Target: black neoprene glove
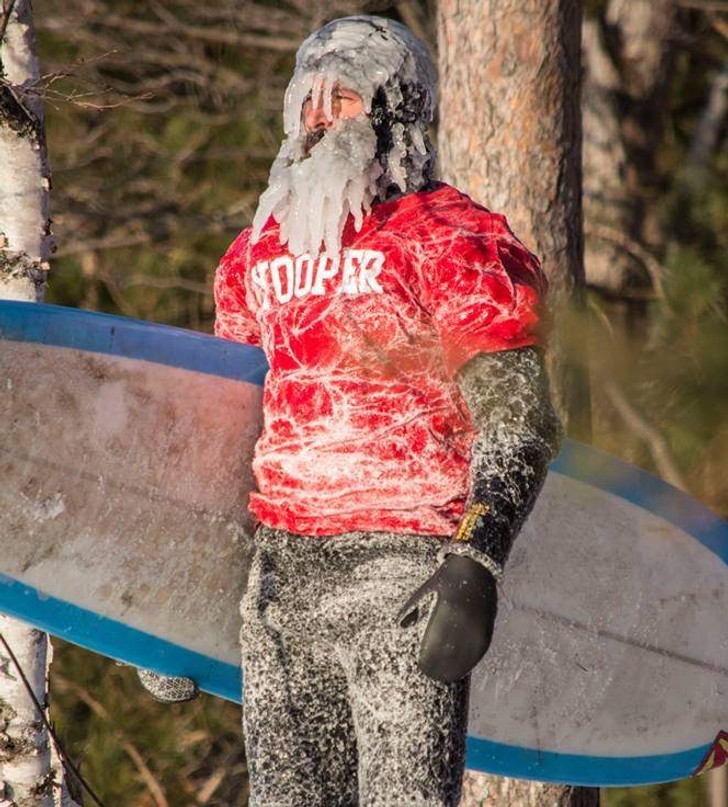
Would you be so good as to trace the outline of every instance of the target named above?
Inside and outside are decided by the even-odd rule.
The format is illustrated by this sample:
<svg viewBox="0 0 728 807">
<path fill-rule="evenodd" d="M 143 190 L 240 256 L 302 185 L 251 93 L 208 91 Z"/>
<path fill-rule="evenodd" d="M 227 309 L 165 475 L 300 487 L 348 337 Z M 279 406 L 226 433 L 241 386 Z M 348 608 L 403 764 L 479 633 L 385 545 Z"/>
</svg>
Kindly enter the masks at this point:
<svg viewBox="0 0 728 807">
<path fill-rule="evenodd" d="M 464 677 L 487 652 L 492 638 L 497 609 L 496 576 L 502 572 L 514 539 L 532 508 L 546 475 L 549 460 L 555 455 L 561 436 L 560 424 L 551 405 L 542 356 L 536 348 L 528 347 L 475 356 L 458 372 L 458 383 L 478 433 L 471 450 L 471 481 L 470 500 L 456 533 L 445 549 L 445 559 L 435 573 L 410 598 L 400 612 L 400 623 L 406 626 L 417 620 L 420 604 L 434 594 L 436 600 L 427 624 L 418 659 L 421 670 L 433 679 L 449 683 Z"/>
<path fill-rule="evenodd" d="M 417 620 L 419 606 L 431 595 L 436 595 L 436 601 L 428 622 L 420 648 L 418 663 L 421 670 L 429 677 L 442 682 L 451 683 L 467 675 L 484 655 L 490 646 L 497 610 L 497 592 L 495 578 L 482 564 L 468 557 L 454 554 L 447 556 L 432 577 L 417 589 L 400 611 L 398 617 L 401 627 L 407 627 Z"/>
</svg>

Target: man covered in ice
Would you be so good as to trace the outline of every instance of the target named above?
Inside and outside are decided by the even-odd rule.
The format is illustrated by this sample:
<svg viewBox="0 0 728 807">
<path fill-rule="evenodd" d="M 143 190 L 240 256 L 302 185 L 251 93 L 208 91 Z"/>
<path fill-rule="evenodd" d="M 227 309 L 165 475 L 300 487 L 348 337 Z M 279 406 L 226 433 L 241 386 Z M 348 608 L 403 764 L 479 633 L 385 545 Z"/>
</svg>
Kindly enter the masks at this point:
<svg viewBox="0 0 728 807">
<path fill-rule="evenodd" d="M 510 232 L 503 216 L 490 213 L 453 188 L 433 180 L 435 155 L 426 132 L 433 113 L 433 68 L 425 47 L 401 24 L 375 17 L 351 17 L 330 23 L 303 41 L 285 100 L 284 139 L 251 227 L 243 231 L 223 258 L 216 275 L 217 335 L 264 348 L 270 365 L 264 391 L 264 427 L 253 462 L 257 487 L 249 506 L 258 521 L 256 555 L 243 604 L 244 719 L 252 804 L 262 807 L 417 805 L 424 807 L 458 804 L 463 769 L 469 672 L 489 647 L 496 613 L 497 583 L 513 539 L 535 501 L 560 434 L 550 401 L 536 332 L 545 283 L 537 261 Z"/>
</svg>

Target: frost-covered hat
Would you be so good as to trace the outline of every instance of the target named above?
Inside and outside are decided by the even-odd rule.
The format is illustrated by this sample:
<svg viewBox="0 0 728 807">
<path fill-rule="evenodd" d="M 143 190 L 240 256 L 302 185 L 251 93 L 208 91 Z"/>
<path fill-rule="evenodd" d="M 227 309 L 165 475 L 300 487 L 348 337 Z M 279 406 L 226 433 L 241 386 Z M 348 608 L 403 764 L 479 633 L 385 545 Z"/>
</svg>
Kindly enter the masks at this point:
<svg viewBox="0 0 728 807">
<path fill-rule="evenodd" d="M 361 15 L 334 20 L 313 33 L 302 44 L 297 52 L 295 70 L 286 92 L 284 110 L 284 128 L 287 135 L 294 138 L 300 136 L 302 106 L 309 93 L 316 97 L 323 92 L 324 110 L 331 114 L 331 92 L 337 83 L 354 90 L 361 95 L 377 136 L 377 152 L 383 171 L 379 184 L 385 197 L 392 192 L 405 192 L 420 189 L 431 177 L 434 169 L 435 151 L 426 133 L 433 116 L 435 93 L 435 70 L 426 46 L 405 26 L 387 18 Z"/>
</svg>

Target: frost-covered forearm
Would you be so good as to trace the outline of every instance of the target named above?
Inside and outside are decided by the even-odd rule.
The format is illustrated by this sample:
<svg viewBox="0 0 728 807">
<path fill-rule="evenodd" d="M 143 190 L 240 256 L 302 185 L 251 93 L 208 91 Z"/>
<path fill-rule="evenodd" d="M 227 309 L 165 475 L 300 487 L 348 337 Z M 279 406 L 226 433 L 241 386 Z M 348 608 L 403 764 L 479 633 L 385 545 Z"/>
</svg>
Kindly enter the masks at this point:
<svg viewBox="0 0 728 807">
<path fill-rule="evenodd" d="M 471 489 L 465 514 L 450 550 L 477 558 L 496 573 L 505 563 L 514 539 L 532 508 L 546 476 L 548 463 L 555 455 L 561 439 L 561 426 L 551 403 L 548 381 L 541 354 L 537 349 L 529 347 L 490 354 L 477 354 L 459 373 L 460 388 L 478 430 L 472 449 L 471 470 Z"/>
</svg>

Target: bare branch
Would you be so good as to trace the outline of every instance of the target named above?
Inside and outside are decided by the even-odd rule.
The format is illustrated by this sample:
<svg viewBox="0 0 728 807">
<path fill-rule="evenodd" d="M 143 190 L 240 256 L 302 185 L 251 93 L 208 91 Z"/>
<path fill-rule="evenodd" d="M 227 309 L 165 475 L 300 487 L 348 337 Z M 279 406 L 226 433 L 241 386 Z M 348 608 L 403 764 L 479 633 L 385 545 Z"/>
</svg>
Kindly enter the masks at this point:
<svg viewBox="0 0 728 807">
<path fill-rule="evenodd" d="M 725 0 L 677 0 L 677 5 L 683 8 L 707 11 L 728 12 L 728 2 Z"/>
<path fill-rule="evenodd" d="M 158 35 L 168 34 L 183 35 L 189 39 L 210 43 L 234 45 L 238 47 L 248 47 L 287 52 L 295 51 L 300 43 L 300 37 L 280 37 L 240 32 L 226 28 L 213 29 L 187 25 L 178 21 L 174 24 L 160 27 L 158 23 L 112 14 L 107 14 L 98 21 L 98 25 L 114 30 L 121 30 L 139 35 Z"/>
<path fill-rule="evenodd" d="M 644 440 L 648 447 L 658 472 L 663 479 L 680 490 L 687 491 L 687 485 L 680 471 L 664 435 L 651 423 L 630 403 L 622 389 L 613 380 L 604 383 L 604 389 L 613 406 L 624 422 L 632 431 Z"/>
<path fill-rule="evenodd" d="M 3 0 L 2 15 L 0 19 L 0 46 L 5 38 L 10 18 L 15 5 L 16 0 Z"/>
<path fill-rule="evenodd" d="M 724 38 L 728 40 L 728 22 L 722 18 L 714 14 L 710 14 L 709 16 L 711 24 L 714 29 L 718 33 Z"/>
<path fill-rule="evenodd" d="M 665 299 L 663 278 L 667 272 L 664 266 L 639 244 L 628 236 L 621 230 L 604 225 L 592 223 L 586 223 L 585 234 L 614 244 L 622 248 L 640 262 L 648 272 L 657 299 Z"/>
<path fill-rule="evenodd" d="M 197 794 L 198 803 L 201 805 L 207 804 L 217 789 L 223 781 L 227 773 L 226 767 L 220 766 L 207 778 Z"/>
</svg>

